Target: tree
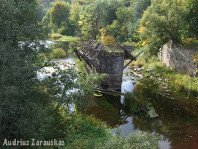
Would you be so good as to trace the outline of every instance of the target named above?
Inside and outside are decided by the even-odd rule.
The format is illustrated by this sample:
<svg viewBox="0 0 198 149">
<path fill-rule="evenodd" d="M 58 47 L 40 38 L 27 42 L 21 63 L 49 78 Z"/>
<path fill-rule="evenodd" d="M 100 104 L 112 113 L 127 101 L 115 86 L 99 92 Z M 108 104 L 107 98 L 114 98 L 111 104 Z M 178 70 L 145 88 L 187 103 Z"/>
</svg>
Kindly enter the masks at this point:
<svg viewBox="0 0 198 149">
<path fill-rule="evenodd" d="M 186 3 L 187 10 L 186 17 L 186 23 L 188 31 L 189 36 L 188 34 L 188 36 L 192 37 L 196 37 L 198 40 L 198 25 L 197 27 L 198 21 L 198 4 L 197 0 L 187 0 Z"/>
<path fill-rule="evenodd" d="M 70 4 L 62 1 L 58 1 L 54 3 L 50 11 L 50 19 L 51 23 L 59 28 L 61 27 L 62 23 L 67 22 L 68 22 L 70 8 Z"/>
<path fill-rule="evenodd" d="M 121 0 L 102 0 L 100 4 L 101 7 L 103 11 L 103 21 L 104 23 L 105 21 L 104 26 L 109 25 L 113 23 L 113 21 L 117 19 L 116 12 L 118 8 L 126 6 L 125 5 L 125 1 Z"/>
<path fill-rule="evenodd" d="M 127 27 L 132 16 L 132 14 L 129 8 L 125 7 L 122 7 L 118 8 L 116 12 L 116 16 L 117 20 L 114 20 L 112 24 L 111 25 L 107 25 L 107 33 L 111 35 L 113 35 L 114 38 L 118 41 L 126 41 L 128 37 L 128 34 Z"/>
<path fill-rule="evenodd" d="M 134 16 L 136 19 L 137 20 L 141 18 L 143 14 L 143 12 L 148 8 L 146 7 L 150 6 L 151 2 L 151 0 L 136 0 L 132 3 L 132 7 L 134 12 Z"/>
<path fill-rule="evenodd" d="M 44 36 L 42 32 L 42 28 L 38 23 L 38 7 L 36 2 L 32 0 L 17 0 L 19 1 L 11 0 L 0 0 L 0 18 L 1 22 L 0 27 L 0 127 L 0 138 L 0 142 L 2 146 L 2 139 L 5 138 L 9 139 L 20 138 L 27 139 L 36 137 L 41 139 L 46 129 L 44 123 L 48 122 L 47 116 L 43 109 L 43 103 L 48 104 L 48 98 L 44 98 L 47 96 L 44 89 L 36 78 L 37 76 L 37 71 L 44 63 L 43 59 L 43 55 L 45 52 L 45 50 L 41 44 L 37 42 L 40 38 L 44 39 Z"/>
<path fill-rule="evenodd" d="M 73 3 L 72 5 L 71 3 L 70 15 L 69 19 L 70 19 L 71 24 L 77 29 L 79 25 L 78 23 L 80 19 L 80 14 L 82 7 L 79 3 Z"/>
<path fill-rule="evenodd" d="M 178 43 L 181 40 L 182 34 L 184 30 L 184 15 L 185 11 L 183 8 L 183 3 L 175 0 L 152 0 L 151 4 L 144 13 L 142 18 L 141 21 L 141 27 L 143 27 L 143 30 L 141 30 L 140 34 L 142 41 L 148 42 L 147 43 L 147 44 L 153 52 L 154 53 L 156 54 L 156 50 L 157 50 L 164 44 L 170 40 L 173 40 L 174 43 Z"/>
<path fill-rule="evenodd" d="M 84 37 L 87 39 L 91 38 L 96 39 L 99 34 L 99 30 L 102 28 L 104 28 L 115 20 L 116 20 L 116 12 L 117 8 L 124 6 L 124 1 L 120 0 L 113 1 L 111 0 L 104 0 L 100 1 L 97 1 L 89 2 L 88 5 L 84 5 L 84 6 L 80 14 L 80 19 L 79 24 L 81 27 L 83 37 Z"/>
<path fill-rule="evenodd" d="M 101 14 L 99 14 L 103 11 L 101 11 L 101 7 L 98 7 L 100 6 L 96 4 L 98 3 L 91 3 L 91 4 L 84 6 L 80 14 L 80 19 L 79 24 L 81 28 L 82 34 L 85 39 L 96 39 L 97 35 L 99 34 L 99 30 L 101 26 Z"/>
<path fill-rule="evenodd" d="M 140 23 L 140 19 L 141 19 L 144 12 L 147 8 L 149 5 L 150 7 L 151 1 L 149 0 L 133 0 L 131 3 L 130 10 L 131 8 L 132 18 L 131 16 L 130 21 L 127 26 L 128 35 L 131 39 L 136 40 L 135 38 L 136 30 L 137 30 Z"/>
</svg>

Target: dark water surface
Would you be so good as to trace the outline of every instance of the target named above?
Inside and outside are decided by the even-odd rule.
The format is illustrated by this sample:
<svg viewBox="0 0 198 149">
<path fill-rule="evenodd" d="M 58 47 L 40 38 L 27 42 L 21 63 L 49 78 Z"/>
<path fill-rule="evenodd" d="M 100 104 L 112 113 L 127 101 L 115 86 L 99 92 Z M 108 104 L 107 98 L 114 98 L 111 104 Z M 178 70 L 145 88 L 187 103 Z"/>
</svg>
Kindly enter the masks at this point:
<svg viewBox="0 0 198 149">
<path fill-rule="evenodd" d="M 112 133 L 119 131 L 122 136 L 128 136 L 131 132 L 136 131 L 147 131 L 153 133 L 157 133 L 161 135 L 163 139 L 159 143 L 159 149 L 198 149 L 198 98 L 192 95 L 187 92 L 177 92 L 170 88 L 164 87 L 166 85 L 161 82 L 157 83 L 153 80 L 147 79 L 139 80 L 137 85 L 133 84 L 138 79 L 129 75 L 123 77 L 122 90 L 123 93 L 130 92 L 135 92 L 139 94 L 139 100 L 143 100 L 151 102 L 153 107 L 158 115 L 158 117 L 154 118 L 150 118 L 147 116 L 140 114 L 132 114 L 124 104 L 125 100 L 124 96 L 112 96 L 106 95 L 93 99 L 97 105 L 91 106 L 87 109 L 86 114 L 93 115 L 97 118 L 101 120 L 106 122 L 112 129 Z"/>
<path fill-rule="evenodd" d="M 131 92 L 137 92 L 139 100 L 149 101 L 152 105 L 159 117 L 151 118 L 141 114 L 132 114 L 125 104 L 125 96 L 116 96 L 104 95 L 101 97 L 97 97 L 93 99 L 96 104 L 88 107 L 85 112 L 86 114 L 94 116 L 99 119 L 107 123 L 112 129 L 112 134 L 119 130 L 122 136 L 127 136 L 134 131 L 147 131 L 153 133 L 159 133 L 163 138 L 159 143 L 159 149 L 198 149 L 198 95 L 195 96 L 190 93 L 185 91 L 181 92 L 176 91 L 169 86 L 169 84 L 162 82 L 158 82 L 154 80 L 148 79 L 149 78 L 140 80 L 130 74 L 130 70 L 126 69 L 123 78 L 122 89 L 122 93 Z M 55 44 L 61 47 L 65 47 L 68 54 L 69 43 L 60 43 L 48 41 L 46 44 L 51 45 Z M 69 59 L 72 56 L 68 56 Z"/>
</svg>

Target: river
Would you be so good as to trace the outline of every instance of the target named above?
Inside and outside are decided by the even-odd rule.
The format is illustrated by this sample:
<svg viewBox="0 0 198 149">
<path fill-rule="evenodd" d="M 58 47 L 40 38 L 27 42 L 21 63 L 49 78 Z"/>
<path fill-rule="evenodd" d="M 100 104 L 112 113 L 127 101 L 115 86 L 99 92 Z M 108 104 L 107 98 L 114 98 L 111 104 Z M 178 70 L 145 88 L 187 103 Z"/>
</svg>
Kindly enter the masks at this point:
<svg viewBox="0 0 198 149">
<path fill-rule="evenodd" d="M 198 97 L 188 92 L 184 91 L 176 91 L 168 86 L 162 82 L 157 82 L 152 79 L 146 78 L 141 79 L 133 76 L 128 68 L 124 70 L 122 87 L 121 89 L 122 93 L 130 92 L 131 93 L 136 92 L 138 99 L 145 103 L 149 102 L 152 106 L 158 116 L 154 118 L 150 118 L 144 114 L 133 113 L 127 108 L 126 101 L 124 96 L 116 96 L 104 95 L 101 97 L 96 97 L 92 100 L 97 104 L 91 105 L 86 109 L 85 113 L 94 116 L 98 119 L 107 123 L 111 128 L 113 134 L 119 130 L 120 135 L 124 137 L 135 131 L 147 131 L 153 133 L 157 133 L 161 135 L 162 139 L 159 143 L 159 149 L 198 149 Z M 68 53 L 69 49 L 69 43 L 60 42 L 62 43 L 47 41 L 47 46 L 54 45 L 64 48 Z M 67 58 L 61 61 L 69 62 L 67 61 L 74 62 L 75 59 L 73 55 L 68 54 Z"/>
</svg>

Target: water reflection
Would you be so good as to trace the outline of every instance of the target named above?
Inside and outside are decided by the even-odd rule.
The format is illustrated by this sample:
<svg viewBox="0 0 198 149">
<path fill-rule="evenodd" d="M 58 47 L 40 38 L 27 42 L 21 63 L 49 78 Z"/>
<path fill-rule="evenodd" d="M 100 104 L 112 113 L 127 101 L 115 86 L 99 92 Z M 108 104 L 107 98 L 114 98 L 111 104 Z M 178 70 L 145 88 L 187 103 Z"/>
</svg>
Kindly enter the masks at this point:
<svg viewBox="0 0 198 149">
<path fill-rule="evenodd" d="M 159 143 L 159 149 L 198 149 L 198 102 L 197 97 L 194 97 L 186 92 L 180 92 L 172 90 L 168 85 L 165 89 L 165 83 L 157 84 L 156 81 L 147 79 L 141 81 L 136 85 L 137 78 L 131 76 L 129 70 L 125 68 L 124 72 L 123 81 L 121 90 L 123 93 L 130 92 L 136 92 L 140 95 L 137 97 L 142 99 L 139 100 L 143 100 L 151 102 L 154 109 L 159 116 L 155 118 L 150 118 L 140 114 L 134 114 L 129 111 L 124 104 L 124 96 L 113 96 L 107 95 L 100 97 L 93 98 L 94 104 L 89 105 L 85 112 L 86 114 L 94 116 L 99 119 L 107 123 L 112 129 L 112 133 L 119 131 L 122 136 L 128 136 L 131 132 L 136 131 L 148 131 L 154 133 L 158 133 L 162 135 L 163 139 Z M 69 54 L 67 60 L 63 61 L 63 63 L 72 62 L 73 60 Z M 58 45 L 68 49 L 68 43 L 61 43 Z M 55 42 L 47 42 L 49 46 L 55 44 Z M 167 89 L 169 92 L 167 97 Z"/>
<path fill-rule="evenodd" d="M 96 106 L 90 106 L 86 112 L 87 114 L 92 115 L 105 122 L 112 127 L 112 133 L 119 131 L 122 136 L 126 136 L 135 131 L 148 131 L 152 133 L 159 133 L 163 138 L 159 143 L 159 149 L 170 149 L 168 148 L 176 149 L 194 149 L 198 148 L 198 105 L 195 97 L 188 95 L 188 100 L 184 97 L 182 92 L 181 94 L 182 96 L 172 94 L 172 98 L 168 98 L 167 96 L 163 96 L 163 94 L 158 94 L 159 86 L 151 80 L 144 80 L 140 81 L 140 85 L 134 85 L 133 81 L 124 80 L 122 86 L 122 92 L 135 92 L 140 93 L 139 100 L 143 100 L 151 102 L 154 109 L 159 116 L 152 119 L 143 115 L 130 113 L 130 111 L 123 105 L 124 101 L 124 96 L 119 97 L 109 96 L 105 96 L 94 99 Z"/>
<path fill-rule="evenodd" d="M 121 125 L 117 128 L 113 128 L 112 131 L 113 135 L 114 134 L 118 131 L 118 133 L 122 136 L 127 136 L 131 134 L 131 132 L 135 131 L 134 130 L 133 119 L 132 117 L 127 117 L 126 121 L 128 122 L 126 123 Z"/>
<path fill-rule="evenodd" d="M 118 126 L 119 125 L 120 125 L 128 123 L 127 119 L 126 121 L 127 115 L 123 112 L 125 111 L 121 112 L 122 110 L 123 105 L 120 102 L 120 97 L 118 97 L 107 95 L 109 96 L 104 96 L 93 99 L 95 103 L 94 105 L 90 105 L 86 110 L 86 113 L 89 114 L 90 114 L 100 119 L 101 120 L 106 122 L 109 126 L 113 128 Z"/>
</svg>

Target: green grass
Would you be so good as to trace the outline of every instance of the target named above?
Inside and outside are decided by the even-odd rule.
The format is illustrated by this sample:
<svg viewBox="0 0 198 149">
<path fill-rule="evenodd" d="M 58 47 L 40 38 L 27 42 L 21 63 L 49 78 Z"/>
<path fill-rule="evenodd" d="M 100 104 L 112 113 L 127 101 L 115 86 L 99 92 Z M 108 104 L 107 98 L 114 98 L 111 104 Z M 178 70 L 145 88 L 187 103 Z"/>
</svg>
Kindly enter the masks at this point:
<svg viewBox="0 0 198 149">
<path fill-rule="evenodd" d="M 54 33 L 50 35 L 51 39 L 51 40 L 56 41 L 63 41 L 67 42 L 78 41 L 79 39 L 79 37 L 69 36 L 63 35 L 56 33 Z"/>
<path fill-rule="evenodd" d="M 104 52 L 112 54 L 119 54 L 124 53 L 124 50 L 116 46 L 105 46 L 105 50 L 102 52 Z"/>
<path fill-rule="evenodd" d="M 70 122 L 70 123 L 68 131 L 68 135 L 66 138 L 67 147 L 68 149 L 79 148 L 79 149 L 82 148 L 94 148 L 99 142 L 103 142 L 108 139 L 111 135 L 110 129 L 108 129 L 106 125 L 100 121 L 92 117 L 84 115 L 79 114 L 75 114 L 71 117 Z"/>
<path fill-rule="evenodd" d="M 54 33 L 50 35 L 51 38 L 55 40 L 56 39 L 58 39 L 62 37 L 62 35 L 57 33 Z"/>
<path fill-rule="evenodd" d="M 149 62 L 145 64 L 144 62 L 145 67 L 150 67 L 153 71 L 156 74 L 160 74 L 161 77 L 165 79 L 169 79 L 171 84 L 175 87 L 176 90 L 181 90 L 179 89 L 185 88 L 185 89 L 194 91 L 198 92 L 198 77 L 190 77 L 190 76 L 186 74 L 182 74 L 178 73 L 172 69 L 167 68 L 159 61 L 157 57 L 152 57 Z"/>
<path fill-rule="evenodd" d="M 70 120 L 71 125 L 67 125 L 69 126 L 69 130 L 67 131 L 66 144 L 67 144 L 66 148 L 69 149 L 77 148 L 82 149 L 80 148 L 87 149 L 129 149 L 134 148 L 149 149 L 147 148 L 157 149 L 158 147 L 158 142 L 160 138 L 160 136 L 158 135 L 154 135 L 150 133 L 146 132 L 138 132 L 132 133 L 129 137 L 125 138 L 118 135 L 114 136 L 111 134 L 111 130 L 102 122 L 92 117 L 79 114 L 74 114 Z"/>
<path fill-rule="evenodd" d="M 57 41 L 69 41 L 67 42 L 75 41 L 79 40 L 79 37 L 67 36 L 63 36 Z"/>
</svg>

